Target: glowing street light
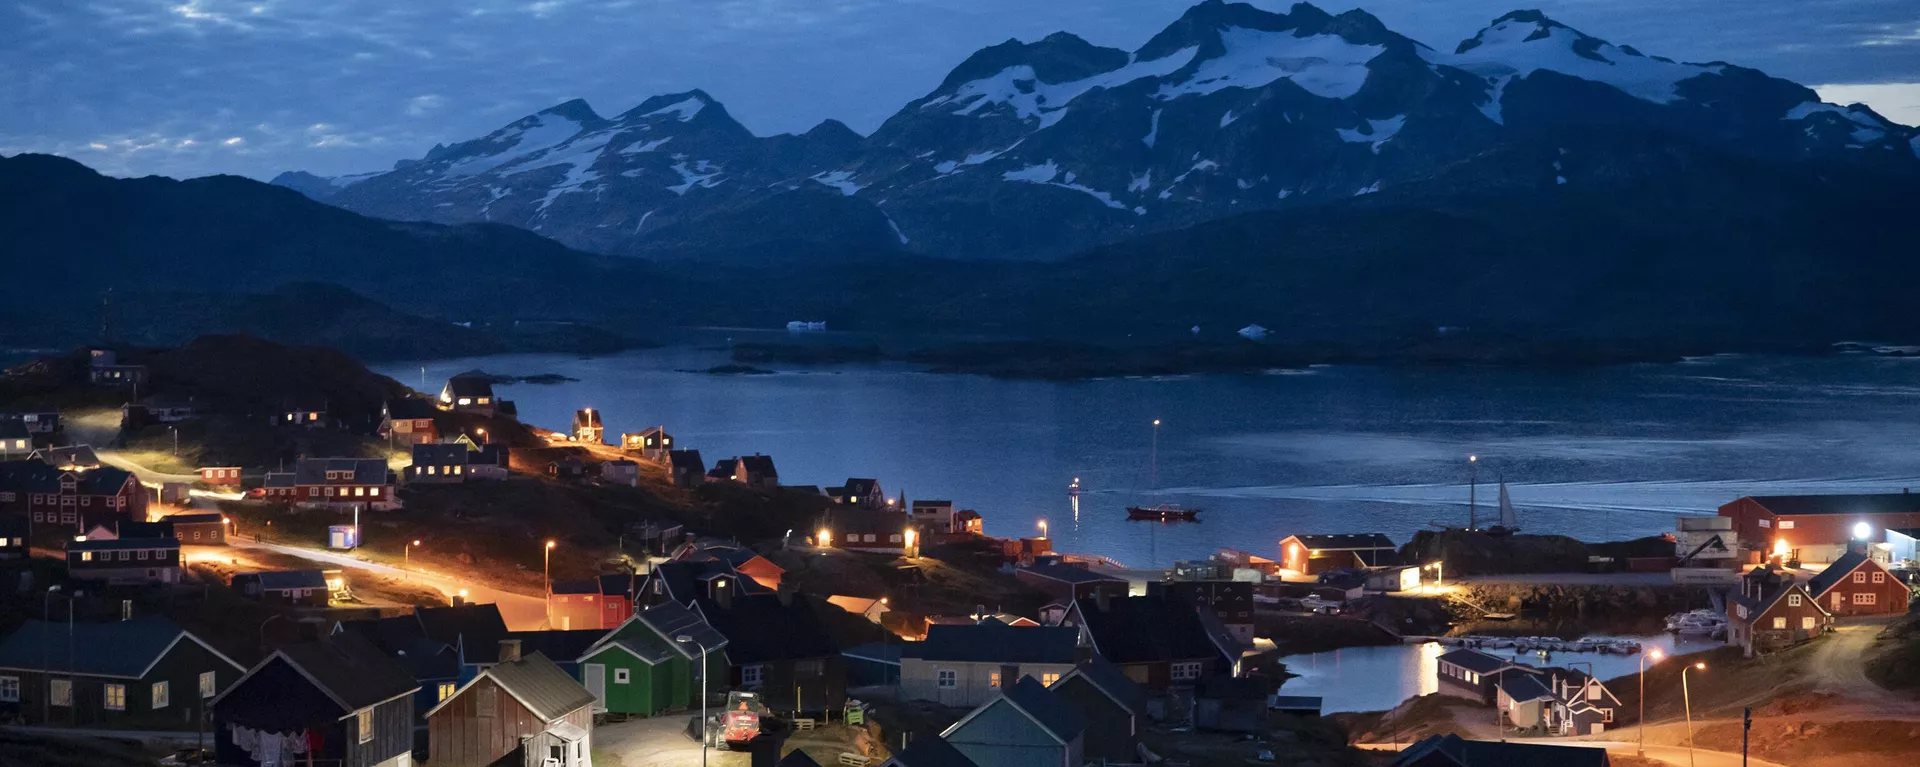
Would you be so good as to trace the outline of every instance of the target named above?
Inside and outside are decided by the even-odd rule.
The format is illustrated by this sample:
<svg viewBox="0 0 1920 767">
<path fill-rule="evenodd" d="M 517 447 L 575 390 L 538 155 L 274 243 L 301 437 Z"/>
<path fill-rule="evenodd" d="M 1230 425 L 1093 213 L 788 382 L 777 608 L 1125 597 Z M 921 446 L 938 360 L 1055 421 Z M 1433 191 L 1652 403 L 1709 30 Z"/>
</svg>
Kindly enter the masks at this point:
<svg viewBox="0 0 1920 767">
<path fill-rule="evenodd" d="M 1038 520 L 1038 528 L 1040 533 L 1039 537 L 1045 539 L 1048 535 L 1048 522 L 1043 518 Z"/>
<path fill-rule="evenodd" d="M 830 548 L 832 541 L 832 535 L 830 530 L 825 527 L 820 527 L 816 533 L 816 545 L 821 548 Z"/>
<path fill-rule="evenodd" d="M 1699 662 L 1682 669 L 1683 695 L 1683 701 L 1685 706 L 1688 736 L 1689 767 L 1694 767 L 1694 731 L 1691 718 L 1690 699 L 1690 693 L 1688 689 L 1687 672 L 1691 670 L 1705 670 L 1708 666 L 1703 662 Z"/>
<path fill-rule="evenodd" d="M 421 541 L 416 539 L 409 542 L 403 549 L 403 571 L 410 569 L 410 554 L 411 548 L 416 547 L 421 545 Z M 406 576 L 410 579 L 410 573 Z"/>
<path fill-rule="evenodd" d="M 1656 648 L 1642 654 L 1640 660 L 1639 683 L 1640 687 L 1639 704 L 1640 712 L 1637 726 L 1639 737 L 1638 755 L 1644 756 L 1644 741 L 1645 681 L 1646 665 L 1649 659 L 1656 663 L 1663 659 L 1664 655 L 1662 651 Z"/>
<path fill-rule="evenodd" d="M 1872 526 L 1868 523 L 1863 521 L 1855 524 L 1852 529 L 1853 537 L 1858 540 L 1865 541 L 1869 539 L 1872 533 Z"/>
</svg>

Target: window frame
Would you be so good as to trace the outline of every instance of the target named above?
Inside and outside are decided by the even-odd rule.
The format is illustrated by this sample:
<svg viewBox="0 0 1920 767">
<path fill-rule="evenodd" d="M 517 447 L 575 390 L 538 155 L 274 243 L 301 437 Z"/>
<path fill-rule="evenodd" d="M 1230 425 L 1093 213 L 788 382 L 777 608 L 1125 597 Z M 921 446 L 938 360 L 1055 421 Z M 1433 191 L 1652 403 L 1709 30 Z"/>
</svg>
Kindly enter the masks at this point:
<svg viewBox="0 0 1920 767">
<path fill-rule="evenodd" d="M 20 702 L 21 692 L 21 679 L 17 676 L 0 676 L 0 702 L 16 703 Z"/>
<path fill-rule="evenodd" d="M 356 711 L 356 736 L 358 744 L 364 744 L 372 741 L 374 737 L 373 708 L 369 707 Z"/>
<path fill-rule="evenodd" d="M 1177 661 L 1170 664 L 1170 679 L 1175 682 L 1186 681 L 1198 681 L 1202 672 L 1203 663 L 1199 661 Z"/>
<path fill-rule="evenodd" d="M 212 698 L 217 693 L 217 676 L 215 671 L 206 671 L 199 674 L 198 687 L 202 699 Z"/>
<path fill-rule="evenodd" d="M 52 706 L 71 707 L 73 701 L 71 680 L 65 679 L 49 679 L 49 696 Z"/>
<path fill-rule="evenodd" d="M 152 683 L 150 687 L 150 697 L 152 709 L 157 710 L 167 708 L 170 704 L 171 697 L 170 692 L 170 681 L 164 680 Z"/>
<path fill-rule="evenodd" d="M 126 711 L 127 685 L 123 683 L 104 683 L 102 689 L 102 709 L 112 711 Z"/>
<path fill-rule="evenodd" d="M 936 669 L 936 687 L 939 689 L 957 689 L 957 670 L 953 669 Z"/>
</svg>

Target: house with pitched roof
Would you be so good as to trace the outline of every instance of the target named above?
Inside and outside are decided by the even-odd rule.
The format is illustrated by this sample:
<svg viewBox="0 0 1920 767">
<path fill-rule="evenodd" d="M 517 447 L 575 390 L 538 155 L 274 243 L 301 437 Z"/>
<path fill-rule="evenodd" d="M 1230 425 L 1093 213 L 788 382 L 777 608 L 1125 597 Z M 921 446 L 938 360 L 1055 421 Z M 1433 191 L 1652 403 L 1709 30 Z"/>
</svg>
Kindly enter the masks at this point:
<svg viewBox="0 0 1920 767">
<path fill-rule="evenodd" d="M 457 648 L 427 636 L 418 619 L 412 613 L 382 618 L 337 621 L 329 633 L 336 635 L 350 633 L 371 644 L 406 670 L 419 687 L 414 696 L 415 728 L 424 737 L 425 713 L 455 692 L 462 679 L 462 665 Z"/>
<path fill-rule="evenodd" d="M 9 458 L 16 456 L 24 457 L 33 451 L 33 436 L 24 422 L 0 416 L 0 459 Z"/>
<path fill-rule="evenodd" d="M 580 656 L 577 671 L 584 686 L 597 697 L 595 711 L 635 715 L 649 715 L 698 707 L 702 677 L 713 681 L 713 690 L 723 689 L 729 670 L 727 655 L 728 640 L 690 609 L 677 604 L 665 603 L 646 609 L 609 632 Z"/>
<path fill-rule="evenodd" d="M 1072 706 L 1031 677 L 1022 677 L 988 702 L 979 706 L 943 731 L 940 737 L 976 764 L 998 767 L 1080 767 L 1084 762 L 1085 720 Z"/>
<path fill-rule="evenodd" d="M 1473 699 L 1487 705 L 1494 705 L 1500 693 L 1497 685 L 1508 671 L 1531 675 L 1535 669 L 1517 661 L 1470 648 L 1456 648 L 1440 655 L 1437 661 L 1438 692 Z"/>
<path fill-rule="evenodd" d="M 403 767 L 411 764 L 414 739 L 414 696 L 419 687 L 407 670 L 367 641 L 352 634 L 336 634 L 325 638 L 282 647 L 260 662 L 211 701 L 216 763 L 238 767 L 264 767 L 311 759 L 316 764 L 346 764 L 373 767 Z"/>
<path fill-rule="evenodd" d="M 231 580 L 232 588 L 249 598 L 281 604 L 317 607 L 326 607 L 329 603 L 330 592 L 324 573 L 317 569 L 236 573 Z"/>
<path fill-rule="evenodd" d="M 395 493 L 395 480 L 383 458 L 303 458 L 296 462 L 293 481 L 294 491 L 291 496 L 295 505 L 317 508 L 348 509 L 358 506 L 373 510 L 391 510 L 400 508 L 400 502 Z"/>
<path fill-rule="evenodd" d="M 570 435 L 574 441 L 598 445 L 604 442 L 604 426 L 601 412 L 592 408 L 584 408 L 575 412 Z"/>
<path fill-rule="evenodd" d="M 63 471 L 86 470 L 101 468 L 103 464 L 92 447 L 88 445 L 70 445 L 72 446 L 53 447 L 37 450 L 28 457 L 38 460 Z"/>
<path fill-rule="evenodd" d="M 981 767 L 947 741 L 937 736 L 925 735 L 916 738 L 904 749 L 895 752 L 880 767 Z"/>
<path fill-rule="evenodd" d="M 720 578 L 709 581 L 711 591 L 694 600 L 691 607 L 729 643 L 725 654 L 731 667 L 730 687 L 759 692 L 767 705 L 777 709 L 817 712 L 837 709 L 845 702 L 846 661 L 820 609 L 837 610 L 784 589 L 776 593 L 742 594 L 738 588 L 739 576 L 727 576 L 735 585 L 719 587 Z"/>
<path fill-rule="evenodd" d="M 1241 649 L 1231 633 L 1209 612 L 1159 596 L 1113 597 L 1102 591 L 1094 597 L 1075 600 L 1069 606 L 1061 624 L 1078 628 L 1082 642 L 1123 671 L 1127 677 L 1143 687 L 1157 690 L 1198 685 L 1201 680 L 1218 675 L 1236 676 Z"/>
<path fill-rule="evenodd" d="M 620 445 L 624 451 L 652 461 L 663 461 L 673 450 L 674 438 L 664 430 L 664 426 L 653 426 L 636 433 L 622 433 Z"/>
<path fill-rule="evenodd" d="M 495 415 L 501 405 L 494 393 L 491 379 L 471 372 L 454 376 L 447 381 L 438 399 L 437 406 L 442 410 L 488 416 Z"/>
<path fill-rule="evenodd" d="M 990 620 L 970 625 L 930 625 L 925 640 L 906 647 L 900 659 L 900 692 L 905 698 L 931 701 L 946 706 L 976 706 L 986 702 L 1023 676 L 1031 676 L 1048 686 L 1073 669 L 1086 654 L 1079 645 L 1079 630 L 1073 627 L 1043 627 L 1021 628 Z"/>
<path fill-rule="evenodd" d="M 1556 697 L 1548 723 L 1549 729 L 1560 735 L 1591 735 L 1600 734 L 1611 728 L 1622 705 L 1619 699 L 1598 679 L 1576 669 L 1551 668 L 1543 670 Z"/>
<path fill-rule="evenodd" d="M 1864 548 L 1857 547 L 1806 581 L 1807 590 L 1818 603 L 1834 616 L 1906 614 L 1912 596 L 1911 588 L 1883 563 L 1870 556 Z"/>
<path fill-rule="evenodd" d="M 720 460 L 706 478 L 712 480 L 728 480 L 765 490 L 776 490 L 779 486 L 779 477 L 771 457 L 756 453 L 751 456 L 741 456 Z"/>
<path fill-rule="evenodd" d="M 32 522 L 27 516 L 18 514 L 0 514 L 0 560 L 19 560 L 29 558 L 31 554 Z"/>
<path fill-rule="evenodd" d="M 125 585 L 178 583 L 181 577 L 180 541 L 170 536 L 154 538 L 121 538 L 76 540 L 65 543 L 69 578 L 102 582 Z"/>
<path fill-rule="evenodd" d="M 132 730 L 196 730 L 208 699 L 236 681 L 245 669 L 201 639 L 163 617 L 148 617 L 109 623 L 75 623 L 29 620 L 0 643 L 0 715 L 17 716 L 32 724 Z"/>
<path fill-rule="evenodd" d="M 491 767 L 502 764 L 535 767 L 591 767 L 594 695 L 539 651 L 522 657 L 518 641 L 504 640 L 498 653 L 500 661 L 482 671 L 427 713 L 429 764 L 453 767 Z"/>
<path fill-rule="evenodd" d="M 1029 586 L 1044 593 L 1050 598 L 1063 604 L 1079 599 L 1090 598 L 1102 592 L 1114 596 L 1125 596 L 1129 590 L 1129 584 L 1125 579 L 1094 572 L 1080 565 L 1051 563 L 1018 568 L 1014 572 L 1016 579 Z"/>
<path fill-rule="evenodd" d="M 1795 576 L 1763 567 L 1756 567 L 1740 579 L 1740 591 L 1728 598 L 1728 627 L 1726 644 L 1742 647 L 1747 655 L 1781 649 L 1815 638 L 1829 629 L 1833 621 L 1832 616 Z"/>
<path fill-rule="evenodd" d="M 839 507 L 829 514 L 822 527 L 829 532 L 829 538 L 820 544 L 844 550 L 899 556 L 909 552 L 909 519 L 905 512 L 881 508 L 871 508 L 863 506 Z"/>
<path fill-rule="evenodd" d="M 1490 764 L 1505 767 L 1609 767 L 1610 758 L 1606 749 L 1580 746 L 1553 745 L 1510 741 L 1484 741 L 1464 740 L 1455 734 L 1430 736 L 1407 747 L 1391 763 L 1392 767 L 1482 767 Z"/>
<path fill-rule="evenodd" d="M 432 401 L 415 398 L 388 400 L 383 407 L 382 422 L 378 430 L 379 436 L 388 437 L 395 446 L 408 446 L 416 444 L 437 442 L 440 436 L 435 419 L 437 409 Z"/>
<path fill-rule="evenodd" d="M 1084 757 L 1090 760 L 1104 760 L 1115 763 L 1131 763 L 1139 760 L 1140 731 L 1148 716 L 1148 694 L 1119 668 L 1101 658 L 1096 658 L 1078 665 L 1055 681 L 1048 689 L 1080 713 L 1086 723 Z"/>
<path fill-rule="evenodd" d="M 671 450 L 668 455 L 672 483 L 675 487 L 690 488 L 700 485 L 707 479 L 706 469 L 699 450 Z"/>
<path fill-rule="evenodd" d="M 848 478 L 842 487 L 828 488 L 825 492 L 835 504 L 872 509 L 882 509 L 887 507 L 888 500 L 877 479 L 865 478 Z"/>
<path fill-rule="evenodd" d="M 1280 542 L 1282 569 L 1310 575 L 1336 569 L 1353 568 L 1367 569 L 1401 564 L 1398 548 L 1386 535 L 1379 533 L 1361 533 L 1357 534 L 1302 534 L 1289 536 Z"/>
<path fill-rule="evenodd" d="M 615 573 L 577 581 L 555 581 L 549 590 L 548 601 L 549 624 L 561 630 L 607 630 L 619 626 L 633 614 L 633 594 L 640 582 L 638 576 L 628 573 Z"/>
<path fill-rule="evenodd" d="M 146 520 L 150 493 L 134 474 L 116 467 L 98 466 L 91 448 L 75 448 L 37 451 L 32 457 L 21 460 L 0 461 L 0 512 L 25 514 L 35 523 L 71 527 L 77 535 L 98 524 L 114 529 L 121 520 Z M 92 468 L 82 464 L 89 460 L 96 462 Z"/>
</svg>

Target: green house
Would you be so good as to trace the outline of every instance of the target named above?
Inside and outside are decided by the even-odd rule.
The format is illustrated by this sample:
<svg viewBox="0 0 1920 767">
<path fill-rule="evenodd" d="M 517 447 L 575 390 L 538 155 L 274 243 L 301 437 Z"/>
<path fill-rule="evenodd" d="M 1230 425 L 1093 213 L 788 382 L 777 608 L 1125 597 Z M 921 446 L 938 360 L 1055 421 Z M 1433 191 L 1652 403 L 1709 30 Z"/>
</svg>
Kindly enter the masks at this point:
<svg viewBox="0 0 1920 767">
<path fill-rule="evenodd" d="M 728 642 L 695 612 L 676 604 L 668 603 L 649 608 L 629 618 L 582 654 L 576 667 L 582 684 L 596 696 L 595 712 L 648 716 L 698 707 L 700 701 L 702 645 L 705 651 L 705 667 L 712 681 L 709 692 L 724 692 L 729 669 L 722 649 Z M 688 637 L 688 642 L 676 641 L 680 637 Z"/>
</svg>

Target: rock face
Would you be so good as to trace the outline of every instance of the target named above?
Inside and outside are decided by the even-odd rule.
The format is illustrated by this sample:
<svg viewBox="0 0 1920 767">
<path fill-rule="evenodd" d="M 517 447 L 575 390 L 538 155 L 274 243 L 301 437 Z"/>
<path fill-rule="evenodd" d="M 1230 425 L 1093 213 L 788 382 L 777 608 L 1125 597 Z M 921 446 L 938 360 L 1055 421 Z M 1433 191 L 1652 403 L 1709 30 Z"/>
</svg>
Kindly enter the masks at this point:
<svg viewBox="0 0 1920 767">
<path fill-rule="evenodd" d="M 1283 13 L 1206 0 L 1133 52 L 1100 47 L 1063 32 L 1029 43 L 1012 40 L 975 52 L 926 95 L 909 103 L 868 137 L 830 121 L 804 134 L 756 138 L 702 91 L 654 97 L 614 118 L 603 118 L 582 101 L 567 102 L 383 172 L 326 179 L 294 171 L 274 182 L 355 211 L 398 220 L 511 223 L 590 251 L 653 256 L 709 256 L 716 248 L 767 260 L 785 253 L 907 251 L 957 258 L 1053 259 L 1103 244 L 1245 212 L 1366 196 L 1453 170 L 1499 146 L 1544 145 L 1557 153 L 1527 167 L 1490 169 L 1484 184 L 1578 185 L 1606 174 L 1582 150 L 1597 138 L 1643 137 L 1648 146 L 1700 146 L 1777 164 L 1819 159 L 1915 170 L 1917 133 L 1859 106 L 1826 105 L 1809 88 L 1728 63 L 1679 63 L 1585 35 L 1532 10 L 1509 13 L 1458 45 L 1438 49 L 1393 32 L 1363 10 L 1333 15 L 1304 2 Z"/>
</svg>

